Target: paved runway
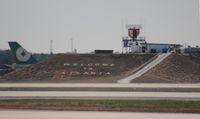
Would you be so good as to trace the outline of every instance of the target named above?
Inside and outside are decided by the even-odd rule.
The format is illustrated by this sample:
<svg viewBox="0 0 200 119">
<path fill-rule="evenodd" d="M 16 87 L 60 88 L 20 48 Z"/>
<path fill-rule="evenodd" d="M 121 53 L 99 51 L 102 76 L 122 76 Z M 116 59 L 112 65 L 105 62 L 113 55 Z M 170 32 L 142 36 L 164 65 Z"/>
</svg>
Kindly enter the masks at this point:
<svg viewBox="0 0 200 119">
<path fill-rule="evenodd" d="M 200 114 L 192 114 L 174 113 L 142 113 L 124 112 L 97 112 L 85 111 L 87 112 L 79 111 L 45 111 L 39 110 L 41 111 L 36 111 L 28 110 L 30 111 L 20 110 L 0 110 L 0 118 L 3 119 L 200 119 Z"/>
<path fill-rule="evenodd" d="M 0 91 L 0 99 L 126 99 L 128 100 L 133 99 L 158 100 L 200 100 L 200 93 L 186 93 L 168 92 L 111 92 L 105 91 L 107 92 L 86 91 Z"/>
<path fill-rule="evenodd" d="M 49 88 L 47 87 L 52 88 L 69 87 L 69 88 L 72 87 L 82 88 L 83 87 L 96 88 L 94 87 L 101 88 L 200 88 L 200 83 L 190 84 L 175 84 L 157 83 L 148 84 L 146 83 L 141 83 L 127 84 L 123 84 L 105 83 L 100 84 L 94 83 L 70 83 L 72 84 L 66 83 L 0 83 L 0 88 L 4 88 L 17 87 L 35 87 Z"/>
<path fill-rule="evenodd" d="M 25 87 L 30 88 L 48 88 L 53 90 L 51 91 L 27 91 L 29 90 L 22 91 L 24 90 L 18 91 L 0 91 L 0 99 L 145 99 L 149 100 L 150 99 L 155 99 L 153 100 L 159 99 L 164 100 L 162 99 L 175 100 L 200 100 L 200 93 L 196 92 L 161 92 L 163 91 L 157 92 L 149 92 L 139 91 L 135 92 L 130 90 L 131 91 L 119 91 L 121 90 L 115 91 L 93 91 L 95 90 L 87 91 L 53 91 L 54 88 L 75 88 L 73 89 L 80 88 L 103 88 L 101 89 L 108 88 L 119 88 L 117 89 L 126 88 L 134 89 L 137 88 L 156 88 L 161 89 L 166 88 L 171 89 L 169 88 L 184 89 L 198 89 L 200 88 L 200 84 L 91 84 L 93 83 L 85 84 L 78 84 L 56 83 L 0 83 L 0 88 L 21 88 Z"/>
</svg>

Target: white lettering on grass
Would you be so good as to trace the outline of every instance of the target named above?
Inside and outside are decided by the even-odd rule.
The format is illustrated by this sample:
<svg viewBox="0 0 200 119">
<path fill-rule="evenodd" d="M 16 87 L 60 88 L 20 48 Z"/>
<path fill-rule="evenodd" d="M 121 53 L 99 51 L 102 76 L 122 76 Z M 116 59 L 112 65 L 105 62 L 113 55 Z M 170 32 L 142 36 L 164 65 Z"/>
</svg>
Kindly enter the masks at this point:
<svg viewBox="0 0 200 119">
<path fill-rule="evenodd" d="M 108 64 L 102 64 L 102 66 L 108 66 Z"/>
<path fill-rule="evenodd" d="M 78 66 L 78 64 L 76 63 L 74 63 L 73 66 Z"/>
<path fill-rule="evenodd" d="M 70 64 L 68 63 L 64 63 L 64 66 L 70 66 Z"/>
</svg>

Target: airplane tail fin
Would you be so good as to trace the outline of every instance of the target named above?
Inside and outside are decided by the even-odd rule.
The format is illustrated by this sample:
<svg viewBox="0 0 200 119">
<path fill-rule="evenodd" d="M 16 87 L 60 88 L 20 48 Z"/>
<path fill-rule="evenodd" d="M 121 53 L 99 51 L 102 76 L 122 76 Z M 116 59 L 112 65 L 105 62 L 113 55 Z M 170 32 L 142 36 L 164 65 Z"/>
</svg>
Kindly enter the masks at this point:
<svg viewBox="0 0 200 119">
<path fill-rule="evenodd" d="M 37 60 L 32 56 L 33 55 L 21 46 L 21 45 L 14 41 L 10 41 L 12 42 L 8 42 L 13 55 L 14 55 L 14 56 L 16 60 L 16 64 L 33 64 L 37 63 Z"/>
</svg>

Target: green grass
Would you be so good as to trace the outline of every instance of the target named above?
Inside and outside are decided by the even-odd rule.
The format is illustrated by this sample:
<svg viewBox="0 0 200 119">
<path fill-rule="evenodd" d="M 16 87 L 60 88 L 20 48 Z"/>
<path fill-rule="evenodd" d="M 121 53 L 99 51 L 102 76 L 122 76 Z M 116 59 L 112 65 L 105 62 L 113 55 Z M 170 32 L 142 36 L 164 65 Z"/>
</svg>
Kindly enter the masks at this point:
<svg viewBox="0 0 200 119">
<path fill-rule="evenodd" d="M 19 109 L 46 109 L 67 110 L 90 110 L 113 111 L 125 111 L 154 112 L 190 112 L 200 113 L 200 101 L 177 101 L 157 100 L 52 100 L 48 99 L 46 100 L 43 99 L 39 100 L 0 100 L 0 108 Z"/>
</svg>

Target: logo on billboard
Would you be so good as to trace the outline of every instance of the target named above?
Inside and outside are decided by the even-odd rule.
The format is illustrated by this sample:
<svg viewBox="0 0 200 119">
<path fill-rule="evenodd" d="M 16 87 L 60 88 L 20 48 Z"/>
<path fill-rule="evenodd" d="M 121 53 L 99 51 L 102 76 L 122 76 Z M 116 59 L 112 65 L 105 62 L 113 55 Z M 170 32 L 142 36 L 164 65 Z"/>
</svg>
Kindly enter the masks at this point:
<svg viewBox="0 0 200 119">
<path fill-rule="evenodd" d="M 128 36 L 134 39 L 135 38 L 137 38 L 140 33 L 141 25 L 126 25 L 126 26 L 128 30 Z"/>
<path fill-rule="evenodd" d="M 133 38 L 137 38 L 138 34 L 139 36 L 140 30 L 141 29 L 131 28 L 129 30 L 128 28 L 128 33 L 129 37 Z"/>
</svg>

